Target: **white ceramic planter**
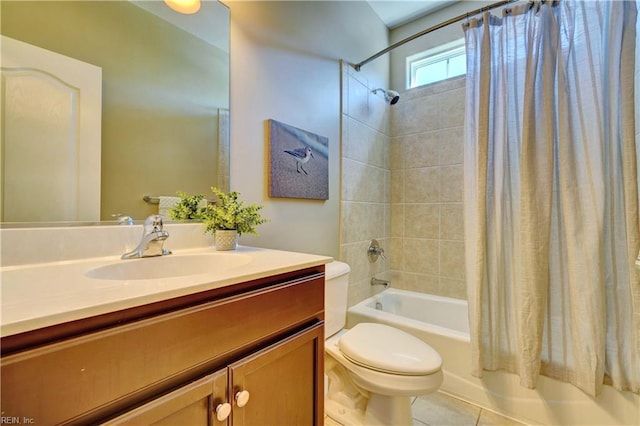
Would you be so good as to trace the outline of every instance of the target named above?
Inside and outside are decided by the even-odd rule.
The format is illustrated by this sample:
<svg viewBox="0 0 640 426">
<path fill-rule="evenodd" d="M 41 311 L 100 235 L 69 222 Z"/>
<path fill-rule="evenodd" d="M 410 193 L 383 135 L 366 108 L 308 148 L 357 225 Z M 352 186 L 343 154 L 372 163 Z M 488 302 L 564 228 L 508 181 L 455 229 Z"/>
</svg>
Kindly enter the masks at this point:
<svg viewBox="0 0 640 426">
<path fill-rule="evenodd" d="M 216 250 L 221 251 L 235 250 L 237 246 L 237 240 L 238 236 L 236 230 L 216 230 L 214 236 L 215 234 L 215 244 Z"/>
</svg>

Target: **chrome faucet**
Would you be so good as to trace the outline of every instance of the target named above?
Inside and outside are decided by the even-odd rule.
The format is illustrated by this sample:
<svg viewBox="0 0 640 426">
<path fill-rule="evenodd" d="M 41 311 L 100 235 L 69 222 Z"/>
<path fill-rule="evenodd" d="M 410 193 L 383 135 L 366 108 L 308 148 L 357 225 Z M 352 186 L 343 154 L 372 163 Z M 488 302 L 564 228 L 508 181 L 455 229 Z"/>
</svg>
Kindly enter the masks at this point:
<svg viewBox="0 0 640 426">
<path fill-rule="evenodd" d="M 161 215 L 151 215 L 145 219 L 142 239 L 137 248 L 122 255 L 121 259 L 128 259 L 166 255 L 171 254 L 170 250 L 163 248 L 164 241 L 169 237 L 168 231 L 163 230 L 163 220 Z"/>
<path fill-rule="evenodd" d="M 134 221 L 132 217 L 125 215 L 121 213 L 115 213 L 117 214 L 112 214 L 112 218 L 113 217 L 117 220 L 117 224 L 120 225 L 134 225 Z"/>
<path fill-rule="evenodd" d="M 372 277 L 370 282 L 372 287 L 373 286 L 379 285 L 384 287 L 385 289 L 389 287 L 390 286 L 390 282 L 386 280 L 379 279 L 374 277 Z"/>
</svg>

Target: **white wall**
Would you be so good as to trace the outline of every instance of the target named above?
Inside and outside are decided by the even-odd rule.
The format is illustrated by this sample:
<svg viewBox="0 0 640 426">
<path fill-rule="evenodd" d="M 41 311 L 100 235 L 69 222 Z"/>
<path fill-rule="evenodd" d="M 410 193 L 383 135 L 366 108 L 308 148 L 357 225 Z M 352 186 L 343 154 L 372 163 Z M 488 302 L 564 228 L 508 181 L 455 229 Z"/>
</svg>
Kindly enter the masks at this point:
<svg viewBox="0 0 640 426">
<path fill-rule="evenodd" d="M 635 105 L 635 114 L 636 136 L 636 154 L 638 159 L 640 159 L 640 90 L 636 89 L 634 93 L 635 97 L 634 101 Z M 636 24 L 636 49 L 635 76 L 634 87 L 636 88 L 640 87 L 640 20 L 638 20 Z M 640 173 L 638 173 L 638 197 L 640 200 Z M 638 259 L 640 259 L 640 252 L 638 255 Z"/>
<path fill-rule="evenodd" d="M 365 1 L 244 2 L 226 1 L 231 13 L 231 189 L 240 192 L 245 200 L 264 204 L 263 214 L 271 221 L 258 228 L 259 236 L 242 236 L 240 244 L 329 255 L 339 259 L 340 144 L 341 134 L 340 109 L 340 60 L 356 63 L 388 45 L 388 30 Z M 329 201 L 318 201 L 268 198 L 268 148 L 265 125 L 267 119 L 274 119 L 328 137 L 330 146 L 329 167 Z M 367 71 L 383 84 L 388 83 L 388 57 L 369 64 Z"/>
</svg>

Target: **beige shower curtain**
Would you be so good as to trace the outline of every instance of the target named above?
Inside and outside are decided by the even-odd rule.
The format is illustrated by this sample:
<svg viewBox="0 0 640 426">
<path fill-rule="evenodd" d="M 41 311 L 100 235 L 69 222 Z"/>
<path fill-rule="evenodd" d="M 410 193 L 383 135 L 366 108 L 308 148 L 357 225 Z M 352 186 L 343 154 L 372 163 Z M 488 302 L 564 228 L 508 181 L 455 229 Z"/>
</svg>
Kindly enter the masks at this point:
<svg viewBox="0 0 640 426">
<path fill-rule="evenodd" d="M 467 87 L 464 166 L 466 267 L 474 374 L 480 376 L 483 370 L 505 369 L 519 375 L 523 386 L 535 388 L 539 373 L 569 382 L 592 395 L 598 394 L 604 382 L 635 393 L 640 391 L 640 279 L 633 265 L 640 246 L 638 203 L 638 157 L 636 153 L 634 117 L 634 71 L 637 10 L 635 2 L 583 1 L 563 0 L 559 2 L 538 2 L 506 9 L 501 18 L 487 14 L 464 24 L 467 52 Z"/>
</svg>

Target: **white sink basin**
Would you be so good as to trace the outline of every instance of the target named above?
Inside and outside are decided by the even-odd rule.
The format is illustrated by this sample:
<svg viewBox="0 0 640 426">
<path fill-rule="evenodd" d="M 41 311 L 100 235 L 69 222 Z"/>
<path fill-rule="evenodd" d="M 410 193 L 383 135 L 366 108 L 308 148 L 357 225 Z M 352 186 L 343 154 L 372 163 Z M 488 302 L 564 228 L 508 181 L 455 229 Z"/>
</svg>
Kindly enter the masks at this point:
<svg viewBox="0 0 640 426">
<path fill-rule="evenodd" d="M 95 268 L 87 272 L 86 276 L 97 279 L 110 280 L 142 280 L 171 278 L 218 272 L 247 264 L 252 259 L 248 255 L 233 253 L 224 254 L 220 253 L 209 253 L 211 254 L 188 255 L 170 255 L 137 259 L 122 260 L 116 263 Z"/>
</svg>

